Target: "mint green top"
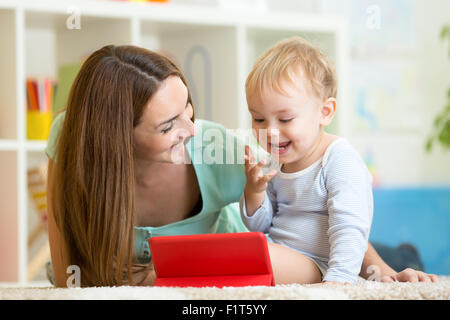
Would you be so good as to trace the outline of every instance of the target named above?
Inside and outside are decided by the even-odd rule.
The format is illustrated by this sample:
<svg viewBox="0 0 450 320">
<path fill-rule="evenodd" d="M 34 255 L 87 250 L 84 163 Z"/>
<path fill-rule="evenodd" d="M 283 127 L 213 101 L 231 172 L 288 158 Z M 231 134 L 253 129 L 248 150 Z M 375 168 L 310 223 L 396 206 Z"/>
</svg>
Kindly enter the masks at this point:
<svg viewBox="0 0 450 320">
<path fill-rule="evenodd" d="M 237 158 L 243 151 L 236 152 L 244 148 L 244 142 L 221 125 L 216 123 L 204 120 L 196 120 L 197 134 L 185 145 L 189 154 L 197 176 L 203 204 L 201 211 L 197 214 L 189 218 L 159 227 L 135 227 L 134 257 L 137 262 L 144 264 L 150 262 L 150 254 L 148 239 L 153 236 L 180 235 L 215 233 L 244 232 L 248 231 L 241 220 L 238 202 L 243 191 L 245 180 L 244 165 L 237 162 Z M 57 140 L 65 117 L 65 112 L 61 112 L 53 121 L 47 146 L 45 150 L 48 157 L 55 161 Z M 222 155 L 224 160 L 217 165 L 217 155 Z M 215 145 L 211 141 L 211 136 L 216 137 Z M 217 147 L 212 151 L 211 144 Z M 226 149 L 226 145 L 233 147 Z M 207 129 L 209 134 L 204 134 Z"/>
</svg>

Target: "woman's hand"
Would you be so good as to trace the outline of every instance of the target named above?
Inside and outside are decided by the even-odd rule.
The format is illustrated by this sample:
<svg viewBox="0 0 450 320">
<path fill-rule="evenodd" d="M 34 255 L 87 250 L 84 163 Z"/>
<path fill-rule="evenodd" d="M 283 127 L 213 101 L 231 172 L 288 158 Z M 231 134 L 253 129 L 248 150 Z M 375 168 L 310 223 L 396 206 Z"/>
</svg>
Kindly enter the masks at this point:
<svg viewBox="0 0 450 320">
<path fill-rule="evenodd" d="M 439 279 L 437 275 L 433 274 L 428 274 L 424 272 L 415 270 L 410 268 L 408 268 L 391 276 L 387 276 L 387 275 L 381 277 L 380 281 L 383 282 L 439 282 Z"/>
<path fill-rule="evenodd" d="M 364 279 L 385 282 L 438 282 L 439 278 L 433 274 L 427 274 L 423 272 L 408 268 L 400 272 L 397 272 L 387 265 L 384 261 L 378 254 L 369 242 L 367 251 L 364 258 L 360 274 Z"/>
</svg>

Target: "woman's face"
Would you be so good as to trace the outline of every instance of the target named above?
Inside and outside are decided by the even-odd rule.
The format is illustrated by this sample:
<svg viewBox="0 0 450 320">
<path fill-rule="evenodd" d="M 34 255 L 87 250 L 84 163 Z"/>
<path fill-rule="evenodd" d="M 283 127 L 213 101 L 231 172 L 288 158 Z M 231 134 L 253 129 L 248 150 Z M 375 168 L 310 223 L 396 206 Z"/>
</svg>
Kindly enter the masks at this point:
<svg viewBox="0 0 450 320">
<path fill-rule="evenodd" d="M 135 157 L 143 160 L 159 162 L 182 163 L 185 158 L 185 144 L 195 133 L 195 127 L 191 119 L 193 115 L 193 110 L 192 106 L 188 101 L 188 92 L 187 88 L 179 77 L 175 76 L 171 76 L 162 82 L 158 90 L 151 98 L 145 108 L 139 124 L 135 128 L 134 133 Z"/>
</svg>

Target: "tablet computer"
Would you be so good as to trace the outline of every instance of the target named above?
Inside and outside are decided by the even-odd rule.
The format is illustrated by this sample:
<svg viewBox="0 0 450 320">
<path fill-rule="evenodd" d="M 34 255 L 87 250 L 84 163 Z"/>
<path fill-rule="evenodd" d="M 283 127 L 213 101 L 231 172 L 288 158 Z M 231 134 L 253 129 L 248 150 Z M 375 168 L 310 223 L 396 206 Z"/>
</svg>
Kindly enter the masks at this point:
<svg viewBox="0 0 450 320">
<path fill-rule="evenodd" d="M 271 286 L 275 285 L 266 237 L 261 232 L 245 232 L 243 233 L 208 234 L 151 237 L 149 243 L 152 259 L 156 274 L 154 286 L 200 287 L 251 286 Z"/>
</svg>

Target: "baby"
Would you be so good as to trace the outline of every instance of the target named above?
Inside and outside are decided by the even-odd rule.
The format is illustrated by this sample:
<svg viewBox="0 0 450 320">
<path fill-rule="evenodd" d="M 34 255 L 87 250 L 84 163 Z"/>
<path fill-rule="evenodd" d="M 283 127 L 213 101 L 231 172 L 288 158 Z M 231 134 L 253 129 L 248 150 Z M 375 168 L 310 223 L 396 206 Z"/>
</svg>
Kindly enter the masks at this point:
<svg viewBox="0 0 450 320">
<path fill-rule="evenodd" d="M 246 98 L 257 140 L 262 147 L 279 161 L 280 168 L 263 175 L 264 160 L 256 164 L 256 158 L 246 145 L 245 170 L 247 180 L 240 202 L 241 216 L 249 230 L 267 233 L 268 240 L 295 249 L 308 258 L 309 263 L 313 262 L 317 268 L 298 266 L 299 270 L 312 270 L 318 274 L 310 275 L 310 279 L 321 279 L 325 282 L 356 283 L 367 247 L 373 212 L 372 177 L 360 156 L 347 140 L 325 132 L 323 128 L 330 124 L 336 111 L 337 82 L 334 67 L 325 56 L 303 39 L 295 37 L 280 42 L 260 57 L 255 64 L 246 81 Z"/>
</svg>

